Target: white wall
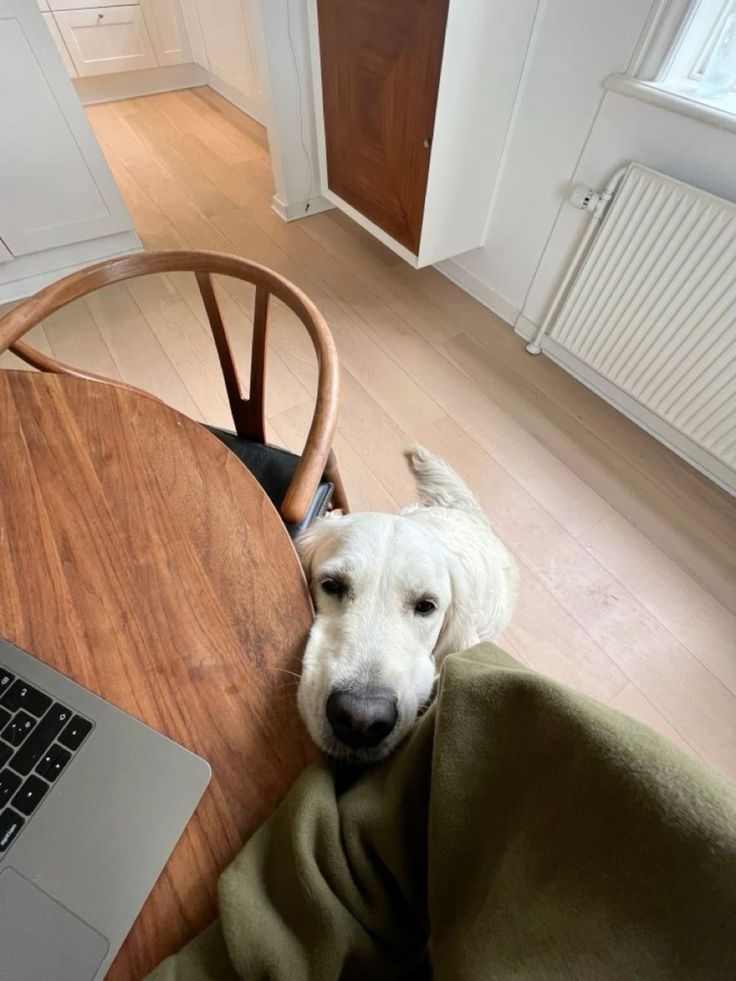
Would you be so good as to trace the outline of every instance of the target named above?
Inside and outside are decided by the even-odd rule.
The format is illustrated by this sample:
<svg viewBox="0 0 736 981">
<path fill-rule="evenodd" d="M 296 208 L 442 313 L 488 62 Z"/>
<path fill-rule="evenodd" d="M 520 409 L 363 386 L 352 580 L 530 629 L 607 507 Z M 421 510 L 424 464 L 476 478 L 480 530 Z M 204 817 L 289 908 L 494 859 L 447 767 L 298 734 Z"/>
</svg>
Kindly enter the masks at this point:
<svg viewBox="0 0 736 981">
<path fill-rule="evenodd" d="M 181 3 L 194 62 L 204 69 L 209 70 L 209 62 L 200 17 L 199 0 L 181 0 Z"/>
<path fill-rule="evenodd" d="M 284 218 L 303 217 L 308 202 L 312 212 L 329 207 L 320 194 L 317 136 L 312 87 L 308 21 L 306 0 L 260 0 L 260 17 L 265 46 L 267 97 L 269 108 L 269 141 L 276 186 L 275 205 Z"/>
<path fill-rule="evenodd" d="M 632 159 L 731 200 L 736 200 L 736 134 L 629 97 L 607 92 L 592 132 L 572 179 L 595 187 L 602 186 L 617 168 Z M 523 316 L 538 325 L 542 319 L 573 248 L 586 221 L 585 216 L 566 205 L 559 213 L 524 305 Z"/>
<path fill-rule="evenodd" d="M 565 202 L 571 184 L 580 181 L 601 188 L 620 164 L 633 159 L 723 196 L 736 199 L 736 135 L 628 97 L 606 92 L 602 83 L 609 74 L 625 70 L 649 14 L 651 0 L 540 0 L 532 16 L 531 36 L 490 218 L 485 246 L 453 260 L 455 272 L 503 316 L 513 321 L 520 311 L 529 320 L 539 323 L 587 219 Z M 501 18 L 498 28 L 512 40 Z"/>
<path fill-rule="evenodd" d="M 225 4 L 215 4 L 210 0 L 182 0 L 195 62 L 209 72 L 215 72 L 217 63 L 213 47 L 222 48 L 230 25 L 238 21 L 240 8 L 247 33 L 247 44 L 238 43 L 243 54 L 234 59 L 240 66 L 241 81 L 235 73 L 221 72 L 225 86 L 210 76 L 208 83 L 267 126 L 276 191 L 275 204 L 282 216 L 291 218 L 304 216 L 308 201 L 311 211 L 320 210 L 327 205 L 320 196 L 316 129 L 312 88 L 306 0 L 226 0 Z"/>
<path fill-rule="evenodd" d="M 263 93 L 264 56 L 258 0 L 219 0 L 216 4 L 209 0 L 181 0 L 194 62 L 208 72 L 208 84 L 254 118 L 262 122 L 266 120 L 267 108 Z"/>
</svg>

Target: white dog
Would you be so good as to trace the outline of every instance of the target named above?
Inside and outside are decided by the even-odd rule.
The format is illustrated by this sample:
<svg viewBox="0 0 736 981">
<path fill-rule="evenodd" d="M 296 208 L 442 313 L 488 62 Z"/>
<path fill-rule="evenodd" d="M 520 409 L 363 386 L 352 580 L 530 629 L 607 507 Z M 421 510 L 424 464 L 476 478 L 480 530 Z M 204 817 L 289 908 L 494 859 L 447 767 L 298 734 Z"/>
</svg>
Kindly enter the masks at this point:
<svg viewBox="0 0 736 981">
<path fill-rule="evenodd" d="M 481 640 L 496 639 L 510 618 L 516 596 L 518 575 L 513 558 L 494 534 L 479 505 L 458 475 L 444 462 L 417 445 L 405 454 L 416 480 L 420 503 L 395 514 L 365 513 L 325 517 L 300 535 L 297 545 L 313 595 L 317 615 L 306 646 L 298 695 L 299 709 L 315 742 L 329 755 L 368 763 L 386 757 L 406 735 L 430 699 L 438 666 L 446 655 L 466 648 Z"/>
</svg>

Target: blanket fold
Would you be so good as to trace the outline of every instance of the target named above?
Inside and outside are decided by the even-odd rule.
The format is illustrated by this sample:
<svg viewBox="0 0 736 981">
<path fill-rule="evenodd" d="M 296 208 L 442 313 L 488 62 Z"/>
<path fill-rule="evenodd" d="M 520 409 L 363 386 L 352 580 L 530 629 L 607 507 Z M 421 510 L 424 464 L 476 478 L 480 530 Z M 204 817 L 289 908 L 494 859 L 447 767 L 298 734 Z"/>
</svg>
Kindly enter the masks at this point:
<svg viewBox="0 0 736 981">
<path fill-rule="evenodd" d="M 532 981 L 732 981 L 736 974 L 736 791 L 731 784 L 634 721 L 525 669 L 493 645 L 484 644 L 445 660 L 436 700 L 398 753 L 340 793 L 326 764 L 315 765 L 300 777 L 277 812 L 253 837 L 219 881 L 220 920 L 150 975 L 147 981 L 393 981 L 397 979 Z"/>
</svg>

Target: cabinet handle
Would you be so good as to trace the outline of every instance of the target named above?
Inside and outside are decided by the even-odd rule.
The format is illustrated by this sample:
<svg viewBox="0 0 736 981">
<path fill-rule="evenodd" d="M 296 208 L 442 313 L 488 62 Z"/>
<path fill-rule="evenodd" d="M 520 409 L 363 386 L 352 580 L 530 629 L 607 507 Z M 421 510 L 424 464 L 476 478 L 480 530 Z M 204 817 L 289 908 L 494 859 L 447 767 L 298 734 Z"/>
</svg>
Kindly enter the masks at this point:
<svg viewBox="0 0 736 981">
<path fill-rule="evenodd" d="M 100 21 L 104 19 L 104 14 L 102 13 L 98 13 L 97 17 L 98 19 L 98 21 Z"/>
</svg>

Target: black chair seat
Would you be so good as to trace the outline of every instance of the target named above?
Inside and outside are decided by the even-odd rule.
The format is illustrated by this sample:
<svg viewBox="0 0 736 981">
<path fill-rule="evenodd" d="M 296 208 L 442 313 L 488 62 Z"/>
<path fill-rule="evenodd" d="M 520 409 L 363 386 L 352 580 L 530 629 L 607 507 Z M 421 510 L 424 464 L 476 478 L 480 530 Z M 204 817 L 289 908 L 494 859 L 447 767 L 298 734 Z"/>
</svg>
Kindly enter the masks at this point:
<svg viewBox="0 0 736 981">
<path fill-rule="evenodd" d="M 258 481 L 276 508 L 279 509 L 300 459 L 299 456 L 279 447 L 263 444 L 245 439 L 230 431 L 207 425 L 206 428 L 225 444 L 244 464 Z M 303 519 L 297 524 L 285 524 L 289 533 L 293 538 L 326 512 L 334 489 L 333 483 L 322 479 L 319 484 Z"/>
</svg>

